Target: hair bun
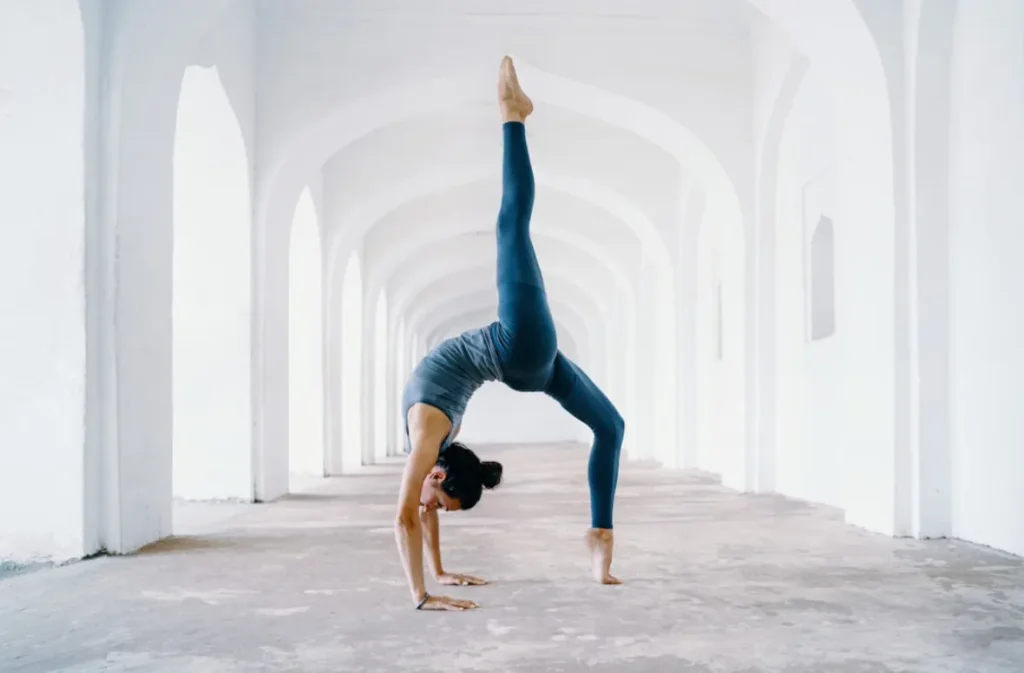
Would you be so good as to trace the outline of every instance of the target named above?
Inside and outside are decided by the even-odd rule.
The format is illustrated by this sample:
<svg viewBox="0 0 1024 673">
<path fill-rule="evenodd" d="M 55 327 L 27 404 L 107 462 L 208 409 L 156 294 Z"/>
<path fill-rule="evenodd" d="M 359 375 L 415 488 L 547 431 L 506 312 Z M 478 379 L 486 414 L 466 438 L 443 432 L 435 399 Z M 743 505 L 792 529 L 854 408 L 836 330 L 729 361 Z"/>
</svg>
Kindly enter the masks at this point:
<svg viewBox="0 0 1024 673">
<path fill-rule="evenodd" d="M 499 462 L 491 461 L 483 461 L 481 464 L 481 482 L 485 489 L 492 489 L 499 485 L 502 479 L 503 467 Z"/>
</svg>

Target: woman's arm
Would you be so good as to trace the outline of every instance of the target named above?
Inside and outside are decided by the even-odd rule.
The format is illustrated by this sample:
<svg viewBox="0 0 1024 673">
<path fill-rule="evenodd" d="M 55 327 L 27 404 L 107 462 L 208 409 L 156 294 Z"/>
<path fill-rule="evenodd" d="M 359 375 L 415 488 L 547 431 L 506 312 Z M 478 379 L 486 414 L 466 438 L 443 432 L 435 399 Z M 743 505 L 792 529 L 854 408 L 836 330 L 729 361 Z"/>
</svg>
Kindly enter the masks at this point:
<svg viewBox="0 0 1024 673">
<path fill-rule="evenodd" d="M 420 518 L 424 535 L 424 546 L 429 549 L 428 561 L 435 579 L 439 579 L 444 573 L 441 559 L 439 533 L 439 518 L 436 510 L 425 510 L 420 513 Z"/>
<path fill-rule="evenodd" d="M 414 602 L 418 604 L 427 596 L 424 580 L 422 552 L 422 531 L 418 514 L 420 508 L 419 497 L 423 482 L 437 458 L 437 448 L 431 450 L 422 433 L 417 436 L 410 436 L 412 448 L 404 469 L 399 496 L 396 524 L 396 541 Z"/>
<path fill-rule="evenodd" d="M 441 596 L 428 596 L 425 587 L 423 568 L 423 532 L 419 514 L 420 506 L 420 496 L 424 481 L 437 460 L 440 445 L 448 431 L 447 420 L 438 410 L 437 414 L 421 413 L 414 423 L 410 423 L 410 435 L 411 451 L 404 468 L 398 502 L 398 510 L 395 527 L 396 541 L 414 603 L 422 609 L 443 610 L 460 610 L 477 607 L 475 603 Z M 436 415 L 442 416 L 440 422 Z"/>
<path fill-rule="evenodd" d="M 435 580 L 442 585 L 454 585 L 463 586 L 488 584 L 486 580 L 469 575 L 444 572 L 441 558 L 439 532 L 439 518 L 436 510 L 424 510 L 420 515 L 424 538 L 424 545 L 428 550 L 428 560 Z"/>
</svg>

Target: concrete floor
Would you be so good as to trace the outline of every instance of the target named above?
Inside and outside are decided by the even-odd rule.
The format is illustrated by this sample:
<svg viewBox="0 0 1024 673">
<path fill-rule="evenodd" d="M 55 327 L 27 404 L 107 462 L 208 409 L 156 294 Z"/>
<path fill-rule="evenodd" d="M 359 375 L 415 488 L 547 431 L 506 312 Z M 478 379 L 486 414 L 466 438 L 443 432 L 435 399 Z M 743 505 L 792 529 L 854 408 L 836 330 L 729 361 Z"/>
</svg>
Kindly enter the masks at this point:
<svg viewBox="0 0 1024 673">
<path fill-rule="evenodd" d="M 777 497 L 736 495 L 705 477 L 624 464 L 618 494 L 616 572 L 626 583 L 616 588 L 591 583 L 580 537 L 588 522 L 584 448 L 557 446 L 525 449 L 483 449 L 483 455 L 505 461 L 507 483 L 470 512 L 442 514 L 442 549 L 448 570 L 484 575 L 493 585 L 449 591 L 479 601 L 481 610 L 464 613 L 426 613 L 413 611 L 392 540 L 398 464 L 320 483 L 309 492 L 269 505 L 193 505 L 178 510 L 177 527 L 194 531 L 126 558 L 103 558 L 0 580 L 0 672 L 311 672 L 526 671 L 844 673 L 921 672 L 1024 672 L 1024 559 L 957 542 L 893 540 L 845 526 L 838 512 Z"/>
</svg>

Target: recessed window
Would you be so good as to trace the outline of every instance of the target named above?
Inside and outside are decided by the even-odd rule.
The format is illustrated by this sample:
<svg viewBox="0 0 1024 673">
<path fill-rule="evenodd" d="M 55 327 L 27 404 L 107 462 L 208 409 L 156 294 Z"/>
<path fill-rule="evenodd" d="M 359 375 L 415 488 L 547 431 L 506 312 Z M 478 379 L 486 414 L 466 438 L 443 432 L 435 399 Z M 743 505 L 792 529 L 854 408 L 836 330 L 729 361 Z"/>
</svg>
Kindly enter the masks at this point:
<svg viewBox="0 0 1024 673">
<path fill-rule="evenodd" d="M 809 257 L 810 261 L 808 297 L 810 341 L 817 341 L 833 335 L 836 330 L 835 303 L 835 261 L 834 228 L 832 219 L 823 215 L 819 220 L 811 237 Z"/>
<path fill-rule="evenodd" d="M 721 281 L 717 281 L 715 287 L 715 315 L 714 320 L 716 357 L 719 361 L 724 359 L 723 308 L 723 290 Z"/>
</svg>

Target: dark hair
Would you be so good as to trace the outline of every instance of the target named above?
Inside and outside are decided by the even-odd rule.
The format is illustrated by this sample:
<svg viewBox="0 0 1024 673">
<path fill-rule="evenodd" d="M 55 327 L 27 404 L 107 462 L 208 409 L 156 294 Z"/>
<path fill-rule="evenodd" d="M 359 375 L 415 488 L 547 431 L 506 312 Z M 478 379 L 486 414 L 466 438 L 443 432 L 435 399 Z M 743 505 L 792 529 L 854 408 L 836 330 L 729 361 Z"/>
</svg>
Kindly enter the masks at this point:
<svg viewBox="0 0 1024 673">
<path fill-rule="evenodd" d="M 490 461 L 481 461 L 474 452 L 461 443 L 454 442 L 440 454 L 436 464 L 447 473 L 442 485 L 443 491 L 451 497 L 459 500 L 461 509 L 466 510 L 471 509 L 480 499 L 483 488 L 492 489 L 500 484 L 503 470 L 501 463 Z"/>
</svg>

